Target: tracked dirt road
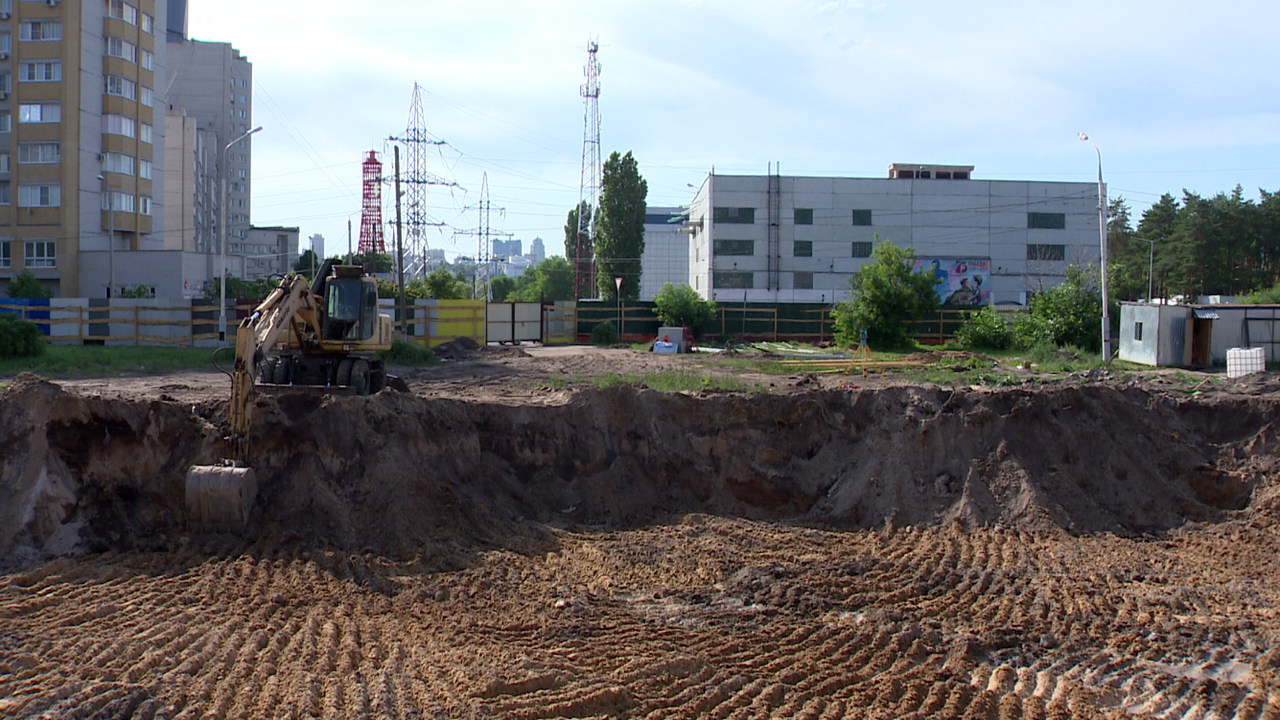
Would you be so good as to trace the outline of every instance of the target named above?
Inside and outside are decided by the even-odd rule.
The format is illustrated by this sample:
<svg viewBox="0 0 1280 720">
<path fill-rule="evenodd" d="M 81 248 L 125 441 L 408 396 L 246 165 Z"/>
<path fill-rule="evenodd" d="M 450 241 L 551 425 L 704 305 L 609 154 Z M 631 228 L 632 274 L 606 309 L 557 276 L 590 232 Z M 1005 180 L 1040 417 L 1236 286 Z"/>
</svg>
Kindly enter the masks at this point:
<svg viewBox="0 0 1280 720">
<path fill-rule="evenodd" d="M 0 717 L 440 717 L 811 717 L 1055 717 L 1280 718 L 1280 399 L 1274 379 L 1216 385 L 1195 396 L 1134 383 L 1069 384 L 1005 390 L 893 387 L 849 393 L 796 377 L 778 395 L 665 395 L 631 388 L 565 389 L 511 354 L 476 371 L 498 387 L 467 400 L 460 369 L 413 380 L 414 396 L 263 398 L 254 442 L 264 487 L 245 537 L 187 534 L 180 517 L 180 472 L 214 451 L 226 403 L 188 377 L 110 393 L 21 378 L 0 396 Z"/>
</svg>

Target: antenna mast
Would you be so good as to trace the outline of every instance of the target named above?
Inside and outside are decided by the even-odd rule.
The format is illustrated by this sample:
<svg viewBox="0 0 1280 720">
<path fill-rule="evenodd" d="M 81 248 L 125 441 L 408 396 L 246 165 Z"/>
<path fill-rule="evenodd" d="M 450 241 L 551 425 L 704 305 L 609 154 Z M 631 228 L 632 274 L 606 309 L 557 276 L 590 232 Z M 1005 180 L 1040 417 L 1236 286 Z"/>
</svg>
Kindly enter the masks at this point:
<svg viewBox="0 0 1280 720">
<path fill-rule="evenodd" d="M 577 209 L 578 217 L 576 262 L 575 267 L 575 298 L 595 298 L 598 293 L 595 280 L 594 247 L 596 236 L 596 218 L 602 181 L 600 138 L 601 126 L 598 103 L 600 92 L 598 50 L 598 41 L 588 39 L 588 62 L 584 69 L 586 80 L 580 91 L 584 99 L 584 128 L 580 183 L 580 196 Z"/>
</svg>

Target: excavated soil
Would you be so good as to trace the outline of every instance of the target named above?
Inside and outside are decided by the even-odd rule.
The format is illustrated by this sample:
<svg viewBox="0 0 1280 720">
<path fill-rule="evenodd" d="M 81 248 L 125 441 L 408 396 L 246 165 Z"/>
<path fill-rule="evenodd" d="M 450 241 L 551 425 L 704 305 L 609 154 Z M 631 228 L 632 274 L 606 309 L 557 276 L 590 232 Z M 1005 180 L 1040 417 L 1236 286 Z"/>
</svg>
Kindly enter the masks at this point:
<svg viewBox="0 0 1280 720">
<path fill-rule="evenodd" d="M 997 390 L 875 383 L 849 390 L 834 376 L 752 377 L 770 393 L 661 393 L 629 385 L 600 389 L 578 379 L 596 373 L 702 368 L 701 361 L 613 350 L 461 349 L 447 365 L 405 373 L 412 392 L 361 397 L 292 392 L 260 395 L 255 402 L 252 457 L 261 489 L 243 535 L 195 534 L 183 525 L 182 488 L 187 467 L 219 458 L 226 414 L 226 377 L 205 373 L 55 383 L 23 374 L 0 393 L 0 717 L 439 717 L 978 717 L 1280 717 L 1280 381 L 1268 374 L 1189 387 L 1159 378 L 1081 378 Z"/>
</svg>

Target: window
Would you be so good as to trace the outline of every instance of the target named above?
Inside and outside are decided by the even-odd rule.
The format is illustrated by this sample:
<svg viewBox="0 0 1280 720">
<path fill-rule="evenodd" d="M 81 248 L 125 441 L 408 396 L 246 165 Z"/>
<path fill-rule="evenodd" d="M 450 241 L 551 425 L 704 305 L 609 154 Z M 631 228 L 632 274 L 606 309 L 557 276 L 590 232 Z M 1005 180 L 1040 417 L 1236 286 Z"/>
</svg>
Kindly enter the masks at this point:
<svg viewBox="0 0 1280 720">
<path fill-rule="evenodd" d="M 0 173 L 4 173 L 6 174 L 10 172 L 11 157 L 10 153 L 2 153 L 0 156 Z"/>
<path fill-rule="evenodd" d="M 138 196 L 138 205 L 139 213 L 145 215 L 151 215 L 151 197 L 147 196 Z"/>
<path fill-rule="evenodd" d="M 11 132 L 11 114 L 6 111 L 4 112 L 0 112 L 0 133 L 7 133 Z"/>
<path fill-rule="evenodd" d="M 1142 337 L 1143 323 L 1141 322 L 1135 322 L 1134 329 L 1134 341 L 1141 341 Z"/>
<path fill-rule="evenodd" d="M 872 226 L 872 210 L 868 209 L 854 209 L 852 212 L 852 224 L 856 226 Z"/>
<path fill-rule="evenodd" d="M 139 162 L 139 169 L 138 176 L 143 179 L 152 179 L 152 164 L 150 160 L 140 159 Z"/>
<path fill-rule="evenodd" d="M 718 239 L 714 241 L 714 254 L 719 255 L 742 256 L 749 256 L 754 255 L 754 241 L 750 240 Z"/>
<path fill-rule="evenodd" d="M 104 171 L 134 176 L 135 160 L 134 156 L 120 153 L 110 152 L 105 154 L 103 164 Z"/>
<path fill-rule="evenodd" d="M 102 210 L 113 210 L 117 212 L 134 212 L 135 200 L 134 195 L 113 191 L 102 194 Z"/>
<path fill-rule="evenodd" d="M 1030 229 L 1065 229 L 1065 213 L 1035 213 L 1029 212 L 1027 215 L 1027 227 Z"/>
<path fill-rule="evenodd" d="M 143 69 L 152 70 L 154 69 L 154 53 L 144 48 L 141 52 L 141 65 Z"/>
<path fill-rule="evenodd" d="M 747 207 L 715 207 L 713 210 L 713 223 L 754 224 L 754 212 L 755 208 Z"/>
<path fill-rule="evenodd" d="M 132 80 L 116 75 L 105 75 L 105 90 L 106 94 L 133 100 L 137 100 L 137 84 Z"/>
<path fill-rule="evenodd" d="M 61 60 L 41 60 L 20 63 L 20 81 L 39 82 L 49 82 L 60 81 L 62 76 L 62 65 Z"/>
<path fill-rule="evenodd" d="M 794 211 L 794 224 L 799 225 L 813 225 L 813 209 L 809 208 L 796 208 Z"/>
<path fill-rule="evenodd" d="M 108 17 L 119 19 L 136 26 L 138 22 L 137 16 L 138 12 L 136 7 L 122 0 L 105 0 L 106 4 L 106 12 Z"/>
<path fill-rule="evenodd" d="M 11 186 L 9 182 L 0 183 L 0 205 L 7 206 L 11 204 Z"/>
<path fill-rule="evenodd" d="M 143 142 L 149 143 L 153 142 L 153 125 L 146 123 L 141 123 L 140 128 L 139 139 Z"/>
<path fill-rule="evenodd" d="M 1050 261 L 1062 261 L 1065 257 L 1065 245 L 1061 244 L 1027 244 L 1027 260 Z"/>
<path fill-rule="evenodd" d="M 57 103 L 24 103 L 19 106 L 19 123 L 52 123 L 61 121 L 61 106 Z"/>
<path fill-rule="evenodd" d="M 106 55 L 119 58 L 132 62 L 136 62 L 137 47 L 132 43 L 119 37 L 109 36 L 106 39 Z"/>
<path fill-rule="evenodd" d="M 142 13 L 141 18 L 142 19 L 141 28 L 145 33 L 154 34 L 154 17 L 151 15 L 146 13 Z"/>
<path fill-rule="evenodd" d="M 723 289 L 748 289 L 753 287 L 754 273 L 747 271 L 715 271 L 713 280 L 715 287 Z"/>
<path fill-rule="evenodd" d="M 813 272 L 800 272 L 798 271 L 793 274 L 793 284 L 795 289 L 813 289 Z"/>
<path fill-rule="evenodd" d="M 110 134 L 120 135 L 132 138 L 136 137 L 136 121 L 132 118 L 125 116 L 113 114 L 103 114 L 103 133 Z"/>
<path fill-rule="evenodd" d="M 20 143 L 19 148 L 19 164 L 55 164 L 60 162 L 60 142 L 34 142 L 32 143 Z"/>
<path fill-rule="evenodd" d="M 793 254 L 794 257 L 812 257 L 812 241 L 802 241 L 798 240 L 794 241 Z"/>
<path fill-rule="evenodd" d="M 60 185 L 56 183 L 46 183 L 44 184 L 24 184 L 19 186 L 19 192 L 18 203 L 20 207 L 60 207 Z"/>
<path fill-rule="evenodd" d="M 56 242 L 52 240 L 31 240 L 25 242 L 25 268 L 51 268 L 56 267 Z"/>
<path fill-rule="evenodd" d="M 20 24 L 20 40 L 25 41 L 56 41 L 62 39 L 62 25 L 60 20 L 53 20 L 44 19 L 40 20 L 25 21 Z"/>
<path fill-rule="evenodd" d="M 154 107 L 154 92 L 152 88 L 146 86 L 142 86 L 141 91 L 141 96 L 140 101 L 143 106 L 150 107 Z"/>
<path fill-rule="evenodd" d="M 857 258 L 869 258 L 872 256 L 873 242 L 869 241 L 856 241 L 852 243 L 852 257 Z"/>
<path fill-rule="evenodd" d="M 8 54 L 12 53 L 12 36 L 10 32 L 0 33 L 0 53 Z"/>
<path fill-rule="evenodd" d="M 0 243 L 0 268 L 11 268 L 11 249 L 12 241 L 8 240 L 2 240 Z"/>
<path fill-rule="evenodd" d="M 0 92 L 4 92 L 7 93 L 12 91 L 11 75 L 7 72 L 2 72 L 0 75 Z"/>
</svg>

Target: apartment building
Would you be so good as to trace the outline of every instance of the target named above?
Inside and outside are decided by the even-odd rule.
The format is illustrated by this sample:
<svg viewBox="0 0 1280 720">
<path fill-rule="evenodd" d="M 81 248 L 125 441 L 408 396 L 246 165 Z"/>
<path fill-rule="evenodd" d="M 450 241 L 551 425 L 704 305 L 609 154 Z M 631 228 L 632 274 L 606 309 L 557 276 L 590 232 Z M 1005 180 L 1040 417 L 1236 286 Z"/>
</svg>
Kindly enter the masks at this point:
<svg viewBox="0 0 1280 720">
<path fill-rule="evenodd" d="M 852 275 L 869 260 L 876 240 L 913 248 L 919 266 L 935 274 L 940 301 L 952 305 L 1025 304 L 1029 295 L 1063 282 L 1067 265 L 1099 264 L 1098 187 L 1093 183 L 973 179 L 973 166 L 898 164 L 890 165 L 888 178 L 708 175 L 695 196 L 683 231 L 689 235 L 689 283 L 702 297 L 718 301 L 791 302 L 832 303 L 848 299 Z"/>
<path fill-rule="evenodd" d="M 165 27 L 165 6 L 152 0 L 0 0 L 0 285 L 6 285 L 18 272 L 29 271 L 55 296 L 107 297 L 129 284 L 122 253 L 157 250 L 163 246 L 162 211 L 163 120 L 157 121 L 157 76 L 163 64 L 163 43 L 156 43 L 156 29 Z"/>
</svg>

